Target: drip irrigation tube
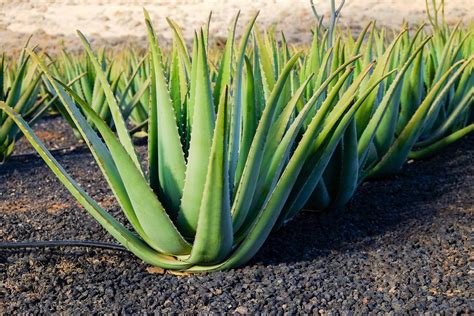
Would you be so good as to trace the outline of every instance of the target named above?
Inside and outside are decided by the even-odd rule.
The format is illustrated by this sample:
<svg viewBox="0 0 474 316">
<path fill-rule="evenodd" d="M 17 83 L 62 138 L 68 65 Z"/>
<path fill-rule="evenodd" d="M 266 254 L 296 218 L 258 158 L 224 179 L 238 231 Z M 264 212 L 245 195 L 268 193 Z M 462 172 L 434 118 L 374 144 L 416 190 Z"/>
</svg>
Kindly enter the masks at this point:
<svg viewBox="0 0 474 316">
<path fill-rule="evenodd" d="M 51 241 L 39 241 L 17 242 L 0 242 L 0 249 L 14 249 L 37 248 L 46 248 L 69 247 L 79 247 L 98 248 L 111 250 L 129 252 L 126 248 L 120 245 L 109 243 L 94 241 L 70 240 L 55 240 Z"/>
</svg>

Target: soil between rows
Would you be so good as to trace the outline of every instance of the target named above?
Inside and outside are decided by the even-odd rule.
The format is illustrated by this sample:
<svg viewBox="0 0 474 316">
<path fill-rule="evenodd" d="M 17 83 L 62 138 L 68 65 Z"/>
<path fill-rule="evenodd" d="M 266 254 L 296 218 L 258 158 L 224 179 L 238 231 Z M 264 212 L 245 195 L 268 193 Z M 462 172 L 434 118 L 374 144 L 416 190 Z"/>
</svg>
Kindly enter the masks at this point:
<svg viewBox="0 0 474 316">
<path fill-rule="evenodd" d="M 472 276 L 474 269 L 472 250 L 472 226 L 474 215 L 474 137 L 470 136 L 430 160 L 407 164 L 399 174 L 386 179 L 364 183 L 358 190 L 354 198 L 344 209 L 324 214 L 304 212 L 288 225 L 271 235 L 256 257 L 244 267 L 226 272 L 182 277 L 149 273 L 148 266 L 129 254 L 103 250 L 76 248 L 0 252 L 0 311 L 7 313 L 43 313 L 60 312 L 77 313 L 110 312 L 133 313 L 150 311 L 171 312 L 232 312 L 244 314 L 258 312 L 322 313 L 332 311 L 383 312 L 427 312 L 470 313 L 474 312 Z M 7 241 L 70 239 L 113 241 L 106 233 L 74 200 L 39 158 L 33 155 L 16 156 L 0 168 L 0 240 Z M 113 214 L 124 219 L 89 152 L 80 149 L 58 153 L 58 160 L 96 200 Z M 47 127 L 51 132 L 42 136 L 50 146 L 65 147 L 77 144 L 59 119 L 52 119 L 52 124 L 37 125 L 36 131 Z M 28 153 L 28 145 L 19 145 L 17 153 Z"/>
</svg>

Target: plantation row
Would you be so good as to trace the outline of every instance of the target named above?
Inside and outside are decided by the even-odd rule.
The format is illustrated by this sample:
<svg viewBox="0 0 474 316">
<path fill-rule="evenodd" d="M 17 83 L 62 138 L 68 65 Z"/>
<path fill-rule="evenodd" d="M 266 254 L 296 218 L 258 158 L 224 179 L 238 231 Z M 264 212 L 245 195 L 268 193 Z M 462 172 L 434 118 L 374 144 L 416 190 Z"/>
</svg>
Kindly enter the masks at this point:
<svg viewBox="0 0 474 316">
<path fill-rule="evenodd" d="M 65 53 L 53 58 L 26 48 L 17 63 L 3 56 L 0 70 L 0 160 L 4 160 L 12 153 L 15 141 L 24 134 L 59 179 L 87 211 L 119 242 L 145 262 L 168 269 L 195 272 L 223 270 L 243 265 L 257 252 L 271 231 L 291 220 L 302 208 L 323 210 L 342 206 L 351 198 L 358 185 L 366 179 L 388 175 L 397 171 L 407 159 L 420 159 L 432 154 L 474 130 L 474 38 L 471 28 L 459 24 L 452 28 L 436 19 L 412 32 L 404 29 L 396 35 L 369 23 L 357 37 L 336 27 L 334 18 L 327 29 L 320 24 L 314 28 L 312 44 L 302 49 L 289 46 L 284 37 L 271 31 L 261 32 L 255 24 L 256 16 L 248 22 L 240 40 L 235 39 L 238 16 L 232 21 L 225 47 L 222 51 L 208 49 L 208 25 L 195 34 L 192 49 L 188 50 L 179 26 L 169 20 L 174 37 L 171 50 L 160 50 L 149 16 L 145 13 L 150 49 L 142 55 L 132 51 L 113 56 L 94 52 L 84 36 L 79 32 L 85 51 L 84 57 Z M 77 135 L 85 141 L 134 231 L 129 230 L 98 205 L 64 170 L 35 135 L 29 126 L 55 108 L 71 125 Z M 148 135 L 148 171 L 143 170 L 132 141 L 137 132 Z"/>
</svg>

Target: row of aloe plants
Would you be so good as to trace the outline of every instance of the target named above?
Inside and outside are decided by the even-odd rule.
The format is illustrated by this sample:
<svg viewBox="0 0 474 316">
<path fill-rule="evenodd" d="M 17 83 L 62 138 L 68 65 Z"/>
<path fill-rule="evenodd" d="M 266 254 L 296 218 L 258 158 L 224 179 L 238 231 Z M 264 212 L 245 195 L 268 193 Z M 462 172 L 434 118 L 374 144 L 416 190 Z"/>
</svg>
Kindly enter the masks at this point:
<svg viewBox="0 0 474 316">
<path fill-rule="evenodd" d="M 44 115 L 50 115 L 58 112 L 66 118 L 73 128 L 74 132 L 79 138 L 80 134 L 66 111 L 55 90 L 36 63 L 32 62 L 25 48 L 17 58 L 2 54 L 0 62 L 0 99 L 23 116 L 31 125 Z M 137 60 L 139 55 L 131 51 L 115 57 L 109 56 L 102 50 L 98 56 L 102 71 L 106 73 L 107 79 L 119 104 L 123 115 L 131 129 L 132 134 L 142 135 L 146 128 L 148 115 L 149 85 L 149 70 L 144 56 Z M 60 55 L 53 58 L 45 53 L 40 54 L 43 62 L 48 66 L 48 70 L 54 78 L 58 79 L 65 83 L 76 93 L 77 97 L 91 105 L 92 107 L 109 126 L 114 127 L 109 107 L 95 70 L 87 56 L 74 56 L 64 50 Z M 21 136 L 12 120 L 3 113 L 0 117 L 0 163 L 4 162 L 12 154 L 15 141 Z"/>
<path fill-rule="evenodd" d="M 235 38 L 238 16 L 232 21 L 224 50 L 209 57 L 208 26 L 195 33 L 192 50 L 188 50 L 179 26 L 169 19 L 173 35 L 173 45 L 169 52 L 160 49 L 149 16 L 145 13 L 150 49 L 142 58 L 133 53 L 117 57 L 125 67 L 116 73 L 103 53 L 95 54 L 85 37 L 79 33 L 87 56 L 84 63 L 65 53 L 59 63 L 31 50 L 21 60 L 32 59 L 35 88 L 42 98 L 24 97 L 36 104 L 54 104 L 85 141 L 133 230 L 128 229 L 109 214 L 80 187 L 60 165 L 31 130 L 26 112 L 19 111 L 13 101 L 0 102 L 3 121 L 16 124 L 51 169 L 85 209 L 119 242 L 144 261 L 167 269 L 194 272 L 224 270 L 244 264 L 257 252 L 272 230 L 284 224 L 305 207 L 320 210 L 337 207 L 346 203 L 363 180 L 396 172 L 407 159 L 426 157 L 473 130 L 473 37 L 466 27 L 435 25 L 429 33 L 423 26 L 414 32 L 403 31 L 390 37 L 370 23 L 357 38 L 336 28 L 324 29 L 320 24 L 314 29 L 312 46 L 302 49 L 289 46 L 283 35 L 279 40 L 273 32 L 260 32 L 255 24 L 256 16 L 249 21 L 239 42 Z M 134 119 L 137 126 L 146 127 L 148 136 L 148 171 L 144 168 L 134 146 L 129 128 Z"/>
</svg>

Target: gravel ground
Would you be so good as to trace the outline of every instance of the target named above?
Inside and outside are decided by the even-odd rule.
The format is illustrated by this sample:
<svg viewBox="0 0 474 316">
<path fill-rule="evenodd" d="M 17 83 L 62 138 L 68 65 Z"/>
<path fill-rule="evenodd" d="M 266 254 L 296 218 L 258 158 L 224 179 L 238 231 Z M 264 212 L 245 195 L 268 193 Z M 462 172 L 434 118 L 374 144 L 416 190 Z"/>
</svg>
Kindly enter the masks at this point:
<svg viewBox="0 0 474 316">
<path fill-rule="evenodd" d="M 79 147 L 83 146 L 83 141 L 74 136 L 72 129 L 62 117 L 58 116 L 48 116 L 40 118 L 32 127 L 36 134 L 42 141 L 48 149 L 58 151 L 58 150 L 64 152 Z M 35 154 L 34 149 L 26 139 L 23 137 L 16 142 L 13 154 L 16 155 L 28 155 Z M 15 160 L 15 157 L 11 158 Z"/>
<path fill-rule="evenodd" d="M 226 272 L 191 276 L 178 276 L 156 273 L 130 254 L 110 251 L 74 248 L 0 252 L 0 314 L 37 313 L 52 313 L 83 314 L 112 312 L 131 314 L 142 312 L 225 312 L 245 314 L 258 312 L 321 313 L 352 311 L 359 313 L 425 313 L 473 314 L 474 309 L 472 229 L 474 214 L 474 138 L 470 137 L 430 160 L 408 164 L 397 176 L 363 184 L 348 206 L 337 212 L 322 214 L 305 212 L 287 226 L 272 234 L 256 257 L 244 267 Z M 11 160 L 0 168 L 0 238 L 9 241 L 67 239 L 111 241 L 102 228 L 82 210 L 37 157 L 27 156 Z M 100 203 L 114 214 L 120 213 L 89 154 L 80 150 L 59 155 L 58 159 Z"/>
</svg>

